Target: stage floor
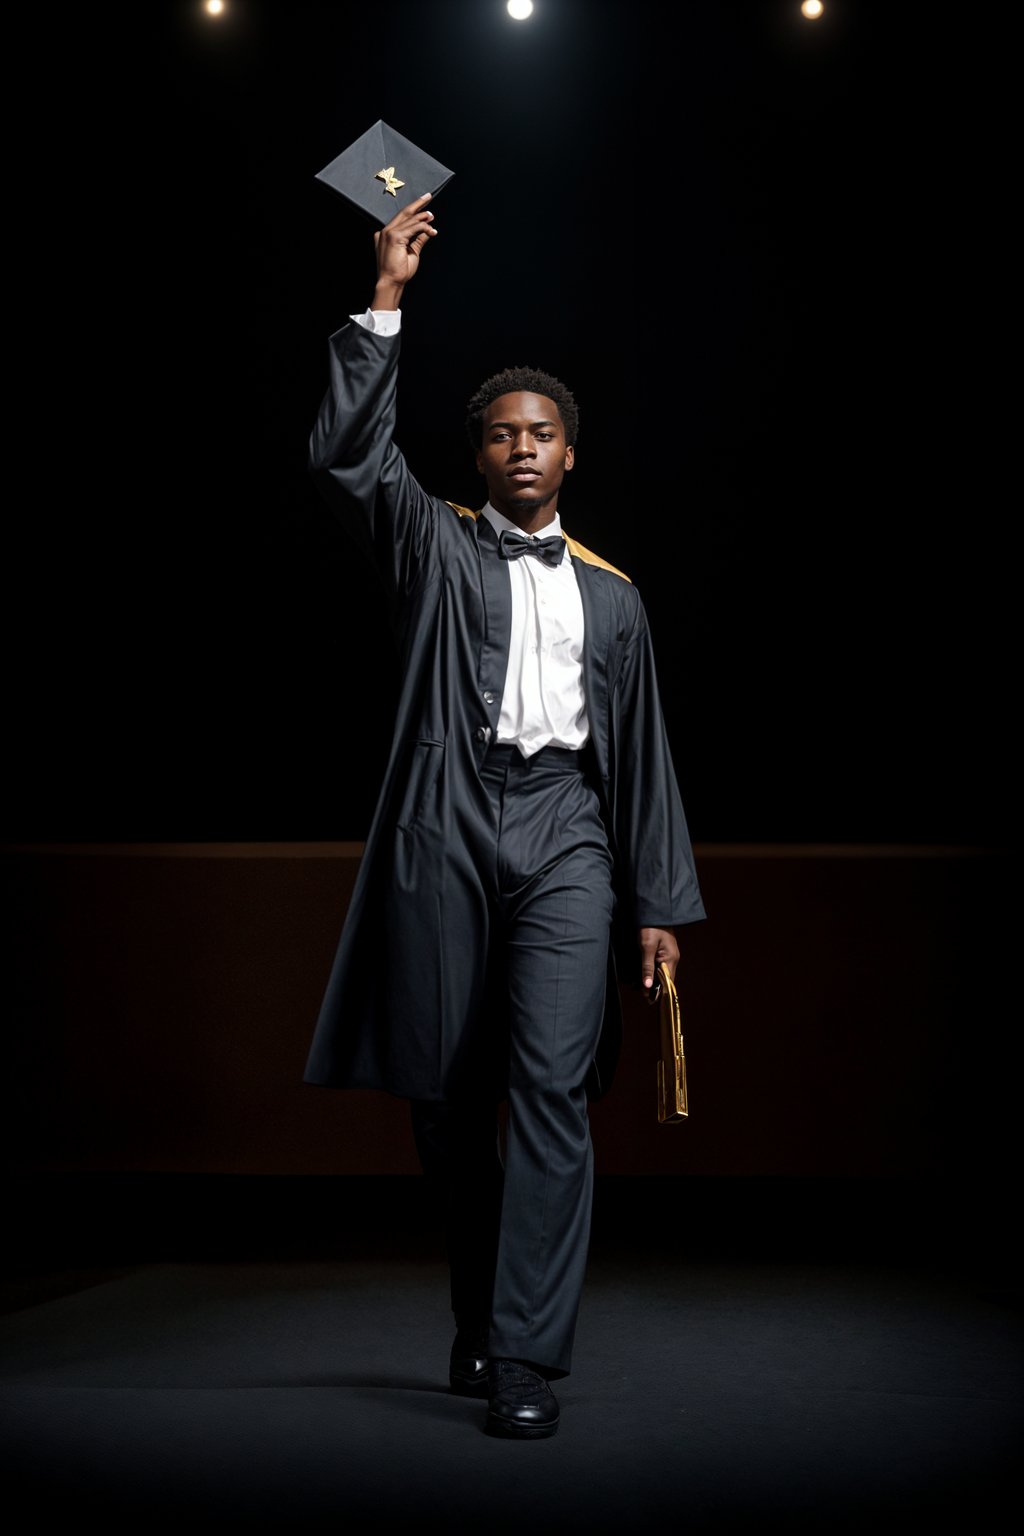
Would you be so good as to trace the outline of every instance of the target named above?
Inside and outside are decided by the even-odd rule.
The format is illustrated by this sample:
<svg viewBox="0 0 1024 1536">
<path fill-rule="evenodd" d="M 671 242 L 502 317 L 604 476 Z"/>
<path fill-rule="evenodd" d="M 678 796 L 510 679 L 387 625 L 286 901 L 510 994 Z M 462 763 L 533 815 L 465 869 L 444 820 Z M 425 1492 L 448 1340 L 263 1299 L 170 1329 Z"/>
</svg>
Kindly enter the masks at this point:
<svg viewBox="0 0 1024 1536">
<path fill-rule="evenodd" d="M 556 1386 L 563 1422 L 553 1439 L 529 1444 L 498 1442 L 483 1433 L 484 1406 L 446 1391 L 450 1333 L 445 1262 L 424 1219 L 419 1180 L 209 1181 L 207 1186 L 171 1184 L 135 1184 L 54 1185 L 50 1215 L 37 1207 L 39 1241 L 10 1253 L 2 1295 L 3 1476 L 8 1499 L 28 1500 L 36 1518 L 102 1516 L 108 1528 L 201 1522 L 386 1531 L 430 1518 L 455 1531 L 619 1531 L 667 1523 L 682 1531 L 896 1532 L 911 1518 L 969 1518 L 973 1529 L 995 1527 L 1020 1459 L 1022 1412 L 1020 1279 L 1001 1243 L 942 1246 L 938 1210 L 907 1188 L 671 1180 L 599 1183 L 592 1254 L 571 1376 Z M 27 1238 L 32 1198 L 46 1192 L 21 1183 L 20 1231 Z M 139 1201 L 133 1235 L 128 1196 Z"/>
</svg>

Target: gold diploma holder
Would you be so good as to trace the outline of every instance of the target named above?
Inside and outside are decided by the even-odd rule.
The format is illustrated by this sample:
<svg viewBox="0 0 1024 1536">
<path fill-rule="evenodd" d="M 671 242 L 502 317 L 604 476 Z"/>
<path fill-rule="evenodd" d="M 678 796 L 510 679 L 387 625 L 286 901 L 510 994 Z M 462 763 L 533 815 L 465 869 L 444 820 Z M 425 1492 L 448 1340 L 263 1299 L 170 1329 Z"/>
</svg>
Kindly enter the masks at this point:
<svg viewBox="0 0 1024 1536">
<path fill-rule="evenodd" d="M 660 1057 L 657 1063 L 658 1123 L 676 1123 L 688 1118 L 688 1106 L 686 1068 L 679 1002 L 675 984 L 663 963 L 658 968 L 653 985 L 646 994 L 648 1006 L 657 1006 L 659 1011 Z"/>
</svg>

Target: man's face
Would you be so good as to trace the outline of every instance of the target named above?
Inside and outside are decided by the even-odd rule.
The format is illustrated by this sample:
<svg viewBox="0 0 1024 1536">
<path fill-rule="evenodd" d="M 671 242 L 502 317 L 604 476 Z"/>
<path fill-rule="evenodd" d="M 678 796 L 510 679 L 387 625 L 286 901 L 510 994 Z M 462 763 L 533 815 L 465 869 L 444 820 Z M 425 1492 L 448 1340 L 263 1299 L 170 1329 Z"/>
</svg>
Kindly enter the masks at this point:
<svg viewBox="0 0 1024 1536">
<path fill-rule="evenodd" d="M 518 524 L 538 523 L 537 514 L 543 511 L 549 522 L 557 508 L 557 498 L 564 474 L 574 466 L 574 448 L 566 445 L 564 429 L 555 402 L 544 396 L 521 391 L 500 396 L 484 412 L 482 445 L 475 462 L 485 478 L 491 505 Z"/>
</svg>

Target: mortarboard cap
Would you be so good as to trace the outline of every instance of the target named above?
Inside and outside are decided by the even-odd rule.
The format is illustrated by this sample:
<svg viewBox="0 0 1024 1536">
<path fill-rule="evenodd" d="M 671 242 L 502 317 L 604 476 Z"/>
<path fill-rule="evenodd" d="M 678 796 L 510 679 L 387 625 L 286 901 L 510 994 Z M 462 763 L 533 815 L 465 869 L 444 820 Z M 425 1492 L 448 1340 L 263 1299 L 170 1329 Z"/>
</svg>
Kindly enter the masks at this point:
<svg viewBox="0 0 1024 1536">
<path fill-rule="evenodd" d="M 340 195 L 368 216 L 381 228 L 402 208 L 425 193 L 437 193 L 455 174 L 382 121 L 378 122 L 315 175 L 316 179 Z"/>
</svg>

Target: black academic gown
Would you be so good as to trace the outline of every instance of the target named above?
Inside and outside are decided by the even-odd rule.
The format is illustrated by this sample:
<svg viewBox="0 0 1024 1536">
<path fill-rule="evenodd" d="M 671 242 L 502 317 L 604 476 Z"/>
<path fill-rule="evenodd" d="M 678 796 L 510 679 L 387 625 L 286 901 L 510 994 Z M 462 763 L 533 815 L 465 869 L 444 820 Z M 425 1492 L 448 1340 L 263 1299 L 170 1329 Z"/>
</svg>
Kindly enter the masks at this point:
<svg viewBox="0 0 1024 1536">
<path fill-rule="evenodd" d="M 474 996 L 485 1001 L 484 913 L 473 906 L 466 817 L 489 814 L 479 769 L 496 735 L 511 634 L 511 586 L 506 562 L 496 557 L 496 536 L 487 520 L 425 492 L 393 441 L 401 335 L 381 336 L 352 321 L 330 338 L 330 382 L 310 440 L 310 469 L 316 483 L 351 535 L 371 554 L 384 580 L 400 655 L 400 694 L 390 757 L 304 1071 L 306 1083 L 384 1090 L 411 1099 L 445 1099 L 473 1021 L 464 1017 L 468 967 Z M 622 981 L 639 981 L 638 927 L 687 925 L 705 916 L 660 703 L 647 620 L 638 592 L 625 576 L 568 538 L 584 612 L 584 683 L 591 764 L 613 855 L 616 914 L 612 952 Z M 593 1098 L 607 1091 L 621 1036 L 621 1009 L 613 964 L 600 1047 L 588 1085 Z"/>
</svg>

